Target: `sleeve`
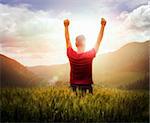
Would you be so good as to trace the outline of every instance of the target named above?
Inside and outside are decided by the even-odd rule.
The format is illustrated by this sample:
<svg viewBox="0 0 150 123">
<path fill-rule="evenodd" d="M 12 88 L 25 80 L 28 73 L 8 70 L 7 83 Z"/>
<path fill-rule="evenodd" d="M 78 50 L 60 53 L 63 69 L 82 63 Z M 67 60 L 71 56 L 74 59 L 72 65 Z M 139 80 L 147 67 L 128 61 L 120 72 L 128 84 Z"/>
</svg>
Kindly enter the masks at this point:
<svg viewBox="0 0 150 123">
<path fill-rule="evenodd" d="M 73 48 L 72 50 L 72 47 L 68 47 L 67 50 L 67 54 L 68 58 L 71 56 Z"/>
<path fill-rule="evenodd" d="M 96 51 L 93 47 L 92 49 L 86 52 L 86 56 L 89 58 L 94 58 L 96 55 Z"/>
</svg>

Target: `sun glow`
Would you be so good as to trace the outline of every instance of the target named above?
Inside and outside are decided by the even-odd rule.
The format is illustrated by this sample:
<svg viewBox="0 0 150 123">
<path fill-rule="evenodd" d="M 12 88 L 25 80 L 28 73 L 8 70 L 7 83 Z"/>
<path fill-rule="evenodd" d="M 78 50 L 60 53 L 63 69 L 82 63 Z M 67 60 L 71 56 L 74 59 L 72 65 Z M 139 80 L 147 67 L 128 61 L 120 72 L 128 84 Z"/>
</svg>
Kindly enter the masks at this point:
<svg viewBox="0 0 150 123">
<path fill-rule="evenodd" d="M 79 34 L 83 34 L 85 36 L 86 40 L 86 50 L 88 50 L 93 47 L 93 46 L 96 41 L 99 30 L 100 27 L 97 26 L 95 22 L 91 21 L 80 20 L 76 20 L 76 21 L 71 22 L 70 27 L 70 35 L 72 43 L 74 46 L 76 36 L 81 35 Z"/>
<path fill-rule="evenodd" d="M 86 40 L 86 50 L 89 50 L 94 47 L 95 42 L 96 43 L 98 35 L 99 32 L 101 27 L 100 20 L 101 19 L 97 20 L 91 19 L 87 20 L 85 19 L 81 19 L 79 20 L 71 20 L 69 28 L 70 30 L 70 36 L 73 47 L 76 49 L 75 44 L 75 40 L 76 36 L 77 36 L 81 34 L 83 34 L 85 36 Z M 101 53 L 99 54 L 112 51 L 114 49 L 108 49 L 109 47 L 109 39 L 111 36 L 111 39 L 115 39 L 111 33 L 108 29 L 109 27 L 110 29 L 110 25 L 107 25 L 105 31 L 104 36 L 102 40 L 102 44 L 101 42 L 99 53 Z M 106 33 L 107 31 L 107 35 Z"/>
</svg>

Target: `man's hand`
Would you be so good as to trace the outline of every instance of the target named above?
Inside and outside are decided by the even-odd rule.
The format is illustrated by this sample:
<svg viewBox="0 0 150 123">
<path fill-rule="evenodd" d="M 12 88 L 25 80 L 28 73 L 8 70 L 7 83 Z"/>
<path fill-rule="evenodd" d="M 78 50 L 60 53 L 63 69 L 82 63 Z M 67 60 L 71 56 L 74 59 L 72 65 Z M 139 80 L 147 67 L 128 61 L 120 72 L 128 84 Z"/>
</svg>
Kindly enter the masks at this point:
<svg viewBox="0 0 150 123">
<path fill-rule="evenodd" d="M 106 24 L 106 20 L 103 18 L 101 18 L 101 26 L 103 26 L 103 28 Z"/>
<path fill-rule="evenodd" d="M 64 21 L 64 25 L 65 27 L 69 26 L 70 22 L 68 19 L 65 19 Z"/>
</svg>

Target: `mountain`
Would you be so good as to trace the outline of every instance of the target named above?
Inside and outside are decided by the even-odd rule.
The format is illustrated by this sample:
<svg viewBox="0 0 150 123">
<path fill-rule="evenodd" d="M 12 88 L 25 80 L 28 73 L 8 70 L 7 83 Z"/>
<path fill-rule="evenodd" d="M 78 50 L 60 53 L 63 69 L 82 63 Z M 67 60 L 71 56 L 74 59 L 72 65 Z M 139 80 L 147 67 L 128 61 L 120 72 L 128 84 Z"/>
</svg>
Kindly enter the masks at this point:
<svg viewBox="0 0 150 123">
<path fill-rule="evenodd" d="M 150 41 L 146 41 L 144 42 L 133 42 L 128 44 L 113 52 L 108 53 L 100 55 L 97 55 L 95 59 L 94 58 L 93 71 L 93 79 L 95 84 L 98 84 L 104 86 L 117 87 L 126 84 L 134 82 L 140 79 L 140 80 L 146 76 L 149 76 L 149 47 Z M 58 82 L 64 82 L 64 83 L 69 81 L 69 65 L 68 63 L 66 64 L 47 66 L 39 66 L 29 67 L 29 71 L 30 70 L 37 75 L 44 78 L 51 83 Z"/>
<path fill-rule="evenodd" d="M 149 71 L 149 47 L 150 41 L 145 41 L 147 42 L 136 42 L 130 43 L 122 47 L 116 51 L 98 56 L 95 60 L 93 74 L 95 82 L 101 81 L 100 82 L 100 84 L 102 84 L 106 86 L 108 85 L 113 87 L 116 86 L 122 86 L 120 85 L 131 83 L 140 79 L 140 80 L 149 75 L 148 73 Z"/>
<path fill-rule="evenodd" d="M 114 52 L 105 54 L 104 55 L 100 55 L 99 57 L 95 59 L 96 63 L 95 61 L 96 68 L 100 68 L 104 71 L 108 71 L 106 70 L 113 71 L 120 71 L 140 72 L 148 72 L 148 70 L 149 70 L 147 66 L 149 65 L 149 44 L 150 42 L 148 41 L 147 41 L 143 43 L 136 42 L 130 43 L 122 47 L 118 50 Z"/>
<path fill-rule="evenodd" d="M 24 66 L 15 60 L 8 57 L 4 55 L 0 54 L 0 63 L 1 77 L 1 81 L 0 83 L 1 87 L 28 87 L 37 86 L 42 80 L 30 71 Z"/>
</svg>

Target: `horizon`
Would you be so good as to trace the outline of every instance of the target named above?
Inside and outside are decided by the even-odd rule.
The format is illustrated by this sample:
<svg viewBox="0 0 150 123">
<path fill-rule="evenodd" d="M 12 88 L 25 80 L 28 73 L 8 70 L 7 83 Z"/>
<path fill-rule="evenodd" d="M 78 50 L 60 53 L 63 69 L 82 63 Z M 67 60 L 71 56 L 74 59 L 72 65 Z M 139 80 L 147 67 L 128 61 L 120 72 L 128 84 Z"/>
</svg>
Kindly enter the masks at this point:
<svg viewBox="0 0 150 123">
<path fill-rule="evenodd" d="M 23 66 L 28 67 L 43 67 L 47 66 L 45 67 L 50 66 L 56 66 L 54 65 L 58 66 L 56 65 L 62 65 L 70 63 L 69 62 L 69 61 L 64 62 L 66 63 L 60 63 L 56 64 L 58 63 L 54 64 L 44 64 L 30 65 L 25 65 L 16 59 L 4 54 L 0 54 L 3 55 L 4 55 L 4 56 L 16 61 L 23 65 Z M 126 44 L 113 51 L 105 52 L 106 53 L 97 54 L 98 56 L 110 54 L 109 53 L 119 52 L 117 51 L 128 45 L 130 45 L 134 43 L 143 43 L 150 42 L 150 40 L 145 40 L 147 41 L 140 42 L 134 41 Z"/>
<path fill-rule="evenodd" d="M 85 1 L 69 1 L 61 0 L 63 1 L 56 0 L 58 1 L 45 0 L 44 2 L 41 0 L 26 1 L 26 0 L 19 1 L 13 0 L 0 0 L 0 18 L 1 16 L 0 25 L 0 38 L 1 42 L 0 53 L 5 55 L 18 61 L 25 66 L 50 65 L 60 64 L 67 63 L 68 61 L 66 54 L 65 40 L 64 33 L 63 21 L 66 17 L 70 19 L 70 35 L 74 50 L 75 46 L 74 40 L 76 36 L 80 34 L 84 34 L 87 40 L 87 51 L 93 46 L 96 41 L 100 26 L 100 21 L 101 17 L 106 18 L 107 22 L 106 28 L 100 49 L 97 55 L 99 55 L 117 50 L 123 46 L 131 42 L 142 42 L 146 41 L 150 39 L 150 18 L 149 14 L 150 8 L 150 2 L 146 0 L 137 1 L 137 0 L 130 1 L 128 0 L 118 1 L 120 0 L 114 1 L 110 0 L 106 3 L 104 0 L 98 1 L 93 2 L 89 0 Z"/>
</svg>

